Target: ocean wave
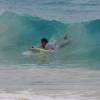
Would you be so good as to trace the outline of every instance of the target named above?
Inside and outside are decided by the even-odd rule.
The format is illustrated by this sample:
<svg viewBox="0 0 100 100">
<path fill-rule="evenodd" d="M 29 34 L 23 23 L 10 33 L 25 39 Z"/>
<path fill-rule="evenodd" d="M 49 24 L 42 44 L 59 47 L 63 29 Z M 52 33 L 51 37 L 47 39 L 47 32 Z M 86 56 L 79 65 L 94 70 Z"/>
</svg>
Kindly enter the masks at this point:
<svg viewBox="0 0 100 100">
<path fill-rule="evenodd" d="M 95 57 L 96 59 L 94 60 L 98 60 L 100 59 L 100 55 L 99 51 L 100 49 L 99 45 L 100 45 L 99 41 L 100 35 L 100 20 L 94 20 L 86 22 L 76 23 L 67 24 L 53 20 L 46 20 L 41 18 L 28 15 L 20 15 L 10 12 L 4 12 L 0 17 L 0 53 L 2 53 L 2 55 L 1 59 L 6 56 L 7 62 L 9 59 L 15 59 L 17 54 L 18 58 L 16 59 L 17 61 L 20 57 L 21 52 L 25 51 L 33 45 L 39 45 L 40 40 L 44 37 L 50 40 L 52 40 L 52 39 L 56 41 L 57 40 L 61 37 L 63 37 L 66 32 L 70 41 L 70 44 L 64 48 L 60 50 L 59 54 L 56 54 L 60 56 L 55 58 L 59 58 L 62 62 L 63 60 L 65 63 L 67 58 L 67 62 L 76 61 L 76 57 L 78 62 L 80 62 L 80 58 L 83 61 L 87 61 L 87 62 L 92 59 L 93 61 Z"/>
</svg>

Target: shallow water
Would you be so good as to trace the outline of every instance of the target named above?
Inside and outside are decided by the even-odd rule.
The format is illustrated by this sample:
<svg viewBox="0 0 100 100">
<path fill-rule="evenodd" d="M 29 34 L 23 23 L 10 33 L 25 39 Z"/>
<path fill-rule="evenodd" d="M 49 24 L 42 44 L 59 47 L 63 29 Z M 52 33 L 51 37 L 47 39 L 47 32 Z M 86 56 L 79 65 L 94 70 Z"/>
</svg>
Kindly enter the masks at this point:
<svg viewBox="0 0 100 100">
<path fill-rule="evenodd" d="M 99 83 L 100 85 L 100 80 L 99 75 L 100 77 L 100 71 L 98 70 L 92 70 L 84 68 L 82 68 L 76 67 L 80 65 L 73 66 L 76 68 L 71 68 L 72 65 L 67 65 L 66 67 L 68 68 L 44 68 L 44 66 L 41 66 L 41 68 L 33 68 L 34 65 L 28 65 L 30 66 L 25 65 L 21 65 L 22 68 L 19 68 L 19 66 L 15 66 L 16 67 L 15 69 L 13 64 L 13 69 L 11 66 L 8 68 L 1 68 L 0 73 L 0 87 L 1 91 L 0 98 L 2 98 L 2 100 L 9 100 L 9 98 L 12 100 L 24 100 L 22 99 L 29 100 L 40 100 L 40 98 L 42 99 L 45 100 L 66 100 L 66 99 L 71 100 L 99 100 L 100 98 L 99 94 L 100 92 Z M 7 67 L 6 65 L 5 67 Z M 41 97 L 42 96 L 42 98 Z"/>
</svg>

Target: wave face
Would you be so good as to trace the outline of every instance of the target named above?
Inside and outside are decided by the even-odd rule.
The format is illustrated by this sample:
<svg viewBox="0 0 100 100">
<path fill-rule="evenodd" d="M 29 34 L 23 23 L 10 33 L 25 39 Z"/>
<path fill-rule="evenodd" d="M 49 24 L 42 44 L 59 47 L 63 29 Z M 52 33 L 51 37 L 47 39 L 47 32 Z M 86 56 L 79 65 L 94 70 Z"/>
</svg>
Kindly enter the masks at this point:
<svg viewBox="0 0 100 100">
<path fill-rule="evenodd" d="M 21 53 L 28 49 L 29 48 L 33 45 L 38 45 L 40 41 L 41 38 L 45 37 L 50 40 L 56 40 L 65 35 L 64 34 L 64 33 L 68 33 L 68 36 L 70 41 L 69 45 L 64 48 L 60 49 L 55 56 L 54 60 L 55 59 L 59 62 L 70 63 L 95 62 L 99 62 L 100 58 L 100 44 L 99 40 L 100 36 L 100 20 L 95 20 L 87 22 L 75 23 L 67 24 L 63 23 L 53 20 L 52 21 L 46 20 L 40 18 L 27 15 L 19 15 L 14 13 L 8 12 L 6 12 L 1 15 L 0 16 L 0 52 L 1 56 L 0 59 L 0 63 L 9 63 L 11 64 L 16 63 L 21 63 L 25 64 L 26 62 L 29 63 L 30 63 L 30 61 L 22 56 Z M 31 62 L 31 63 L 36 63 L 33 59 Z"/>
</svg>

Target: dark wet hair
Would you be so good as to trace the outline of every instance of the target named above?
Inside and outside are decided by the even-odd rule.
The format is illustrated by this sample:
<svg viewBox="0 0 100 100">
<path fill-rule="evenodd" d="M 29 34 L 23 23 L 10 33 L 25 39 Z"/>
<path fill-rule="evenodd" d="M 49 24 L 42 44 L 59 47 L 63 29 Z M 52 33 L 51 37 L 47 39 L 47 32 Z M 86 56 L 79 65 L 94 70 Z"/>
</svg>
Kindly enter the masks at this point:
<svg viewBox="0 0 100 100">
<path fill-rule="evenodd" d="M 46 38 L 42 38 L 41 41 L 42 42 L 44 42 L 48 43 L 48 40 Z"/>
</svg>

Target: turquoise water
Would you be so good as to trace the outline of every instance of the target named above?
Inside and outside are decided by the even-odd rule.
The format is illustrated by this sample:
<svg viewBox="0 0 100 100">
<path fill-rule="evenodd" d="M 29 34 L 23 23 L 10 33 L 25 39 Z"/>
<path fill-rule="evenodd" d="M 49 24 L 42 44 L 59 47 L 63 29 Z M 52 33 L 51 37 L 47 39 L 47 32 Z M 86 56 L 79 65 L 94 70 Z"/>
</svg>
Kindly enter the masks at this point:
<svg viewBox="0 0 100 100">
<path fill-rule="evenodd" d="M 38 64 L 38 59 L 35 55 L 35 57 L 31 58 L 31 62 L 27 57 L 25 57 L 21 54 L 33 45 L 35 46 L 40 44 L 40 42 L 41 38 L 45 37 L 46 38 L 51 42 L 56 41 L 60 42 L 62 38 L 65 34 L 67 34 L 70 42 L 69 43 L 66 47 L 61 49 L 56 52 L 55 56 L 51 57 L 52 59 L 53 57 L 54 61 L 48 61 L 51 63 L 59 62 L 59 64 L 65 63 L 65 64 L 69 63 L 71 64 L 76 63 L 78 64 L 83 63 L 81 64 L 88 63 L 93 63 L 98 62 L 99 64 L 100 56 L 100 49 L 99 45 L 100 45 L 99 41 L 100 33 L 99 35 L 100 29 L 99 31 L 100 24 L 100 20 L 95 20 L 82 22 L 74 23 L 64 23 L 59 21 L 51 20 L 46 20 L 39 17 L 37 17 L 26 15 L 21 15 L 14 13 L 8 12 L 4 12 L 0 17 L 0 35 L 1 33 L 0 42 L 0 48 L 1 46 L 0 52 L 2 56 L 1 57 L 1 63 L 10 64 L 8 63 L 13 64 Z M 49 62 L 45 60 L 43 63 L 44 64 Z M 37 58 L 36 60 L 34 59 L 33 58 Z"/>
<path fill-rule="evenodd" d="M 0 100 L 21 100 L 25 99 L 26 100 L 41 100 L 39 99 L 48 100 L 100 100 L 100 95 L 99 97 L 100 90 L 99 86 L 100 82 L 100 41 L 100 1 L 98 0 L 39 0 L 22 0 L 24 1 L 18 0 L 0 0 Z M 69 40 L 69 44 L 65 47 L 54 52 L 50 54 L 40 55 L 28 55 L 30 56 L 23 55 L 30 47 L 39 45 L 41 38 L 45 37 L 52 43 L 55 41 L 61 42 L 62 39 L 65 34 L 67 34 Z"/>
</svg>

